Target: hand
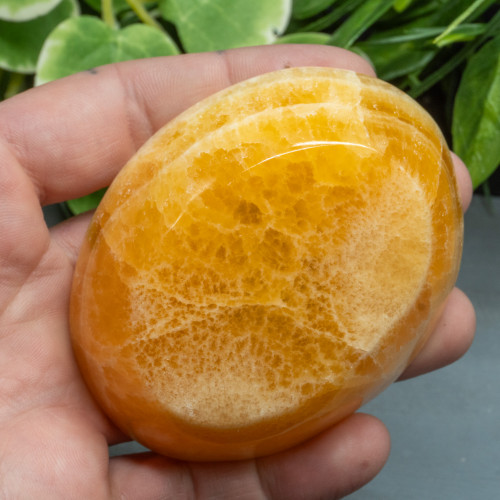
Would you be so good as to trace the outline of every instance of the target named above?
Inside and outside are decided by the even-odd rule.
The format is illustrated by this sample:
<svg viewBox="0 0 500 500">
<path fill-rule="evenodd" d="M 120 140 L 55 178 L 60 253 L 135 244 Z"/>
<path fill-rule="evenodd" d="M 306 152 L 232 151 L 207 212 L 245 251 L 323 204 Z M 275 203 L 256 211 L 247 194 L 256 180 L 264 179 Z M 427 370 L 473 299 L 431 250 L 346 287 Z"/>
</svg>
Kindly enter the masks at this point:
<svg viewBox="0 0 500 500">
<path fill-rule="evenodd" d="M 180 498 L 338 498 L 364 485 L 381 469 L 389 453 L 389 435 L 380 420 L 357 413 L 315 438 L 291 450 L 270 457 L 235 463 L 210 464 L 184 463 L 150 453 L 108 458 L 108 445 L 127 440 L 98 409 L 85 388 L 74 361 L 68 331 L 68 300 L 73 268 L 89 216 L 76 217 L 49 230 L 44 222 L 41 206 L 88 194 L 109 184 L 122 165 L 153 132 L 184 109 L 217 90 L 248 77 L 287 66 L 317 65 L 342 67 L 373 75 L 373 70 L 360 58 L 344 50 L 323 46 L 289 46 L 283 45 L 128 62 L 104 67 L 35 88 L 0 104 L 0 498 L 75 499 L 129 498 L 133 499 Z M 474 310 L 465 296 L 457 290 L 451 293 L 439 323 L 425 347 L 403 376 L 414 376 L 443 366 L 462 356 L 471 342 L 474 329 Z M 455 161 L 464 207 L 470 202 L 471 185 L 463 163 Z"/>
</svg>

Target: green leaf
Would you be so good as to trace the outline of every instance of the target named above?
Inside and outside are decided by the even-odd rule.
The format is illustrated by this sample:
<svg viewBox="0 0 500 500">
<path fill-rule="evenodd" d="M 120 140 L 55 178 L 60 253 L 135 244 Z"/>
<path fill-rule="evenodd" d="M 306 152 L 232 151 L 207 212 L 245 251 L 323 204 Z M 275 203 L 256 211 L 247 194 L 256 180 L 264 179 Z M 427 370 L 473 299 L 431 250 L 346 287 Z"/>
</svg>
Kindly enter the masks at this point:
<svg viewBox="0 0 500 500">
<path fill-rule="evenodd" d="M 386 30 L 375 33 L 366 42 L 375 45 L 398 44 L 420 40 L 431 40 L 438 34 L 442 32 L 443 28 L 439 27 L 403 26 L 403 27 L 390 30 Z"/>
<path fill-rule="evenodd" d="M 485 0 L 473 2 L 470 0 L 456 0 L 452 1 L 441 1 L 441 7 L 437 9 L 433 17 L 433 22 L 437 25 L 449 25 L 453 27 L 456 23 L 466 19 L 470 22 L 472 22 L 485 12 L 491 5 L 495 4 L 498 0 Z"/>
<path fill-rule="evenodd" d="M 417 98 L 436 84 L 441 81 L 464 61 L 474 53 L 488 39 L 500 32 L 500 11 L 498 11 L 491 19 L 486 26 L 484 33 L 469 43 L 464 45 L 461 49 L 444 62 L 435 70 L 426 76 L 424 80 L 417 82 L 408 92 L 413 98 Z"/>
<path fill-rule="evenodd" d="M 452 32 L 462 23 L 487 3 L 491 3 L 487 0 L 476 0 L 466 9 L 457 16 L 447 27 L 434 41 L 435 44 L 439 46 L 442 39 L 443 39 Z"/>
<path fill-rule="evenodd" d="M 191 0 L 187 2 L 183 0 L 160 0 L 159 6 L 162 16 L 167 20 L 175 24 L 184 49 L 188 52 L 200 52 L 271 43 L 286 29 L 291 13 L 291 0 L 233 0 L 229 2 L 225 0 Z"/>
<path fill-rule="evenodd" d="M 45 15 L 57 6 L 62 0 L 2 0 L 0 3 L 0 19 L 7 21 L 21 22 L 30 20 Z"/>
<path fill-rule="evenodd" d="M 440 48 L 454 43 L 461 42 L 465 42 L 473 40 L 477 37 L 483 34 L 486 30 L 486 25 L 479 23 L 472 23 L 468 24 L 463 24 L 457 27 L 444 36 L 440 36 L 438 41 L 433 42 Z"/>
<path fill-rule="evenodd" d="M 334 24 L 345 16 L 354 11 L 362 4 L 364 0 L 350 0 L 342 2 L 337 6 L 329 11 L 318 19 L 313 20 L 309 23 L 302 25 L 296 30 L 302 32 L 315 32 L 324 31 L 330 28 Z"/>
<path fill-rule="evenodd" d="M 414 1 L 405 6 L 403 1 L 400 6 L 395 2 L 392 10 L 387 13 L 386 17 L 390 26 L 401 26 L 410 24 L 416 26 L 430 26 L 443 25 L 448 24 L 444 21 L 435 21 L 436 13 L 443 10 L 448 4 L 452 3 L 456 5 L 456 1 L 452 2 L 448 0 L 428 0 L 424 2 L 420 1 Z M 406 7 L 399 11 L 401 7 Z M 455 5 L 454 10 L 456 11 Z"/>
<path fill-rule="evenodd" d="M 0 98 L 7 99 L 25 90 L 31 86 L 27 80 L 26 75 L 19 73 L 11 72 L 7 74 L 9 77 L 4 88 L 2 84 L 2 90 L 0 93 Z"/>
<path fill-rule="evenodd" d="M 178 54 L 178 49 L 174 42 L 165 34 L 154 28 L 140 24 L 135 24 L 120 30 L 113 29 L 96 17 L 88 16 L 82 16 L 78 18 L 69 19 L 60 24 L 50 35 L 47 39 L 40 55 L 35 82 L 37 85 L 81 71 L 87 70 L 101 65 L 128 60 L 151 57 Z"/>
<path fill-rule="evenodd" d="M 114 12 L 119 13 L 130 8 L 126 0 L 113 0 L 112 3 Z M 86 4 L 93 8 L 95 10 L 100 13 L 101 11 L 102 0 L 84 0 Z"/>
<path fill-rule="evenodd" d="M 355 43 L 358 38 L 392 7 L 394 0 L 368 0 L 361 5 L 332 35 L 328 44 L 341 47 L 348 48 Z"/>
<path fill-rule="evenodd" d="M 331 36 L 325 33 L 309 32 L 301 32 L 299 33 L 293 33 L 285 35 L 277 39 L 274 43 L 279 44 L 326 44 Z"/>
<path fill-rule="evenodd" d="M 433 26 L 435 27 L 414 26 L 410 25 L 394 29 L 376 32 L 366 41 L 357 43 L 353 48 L 357 48 L 367 55 L 374 65 L 380 78 L 387 80 L 393 80 L 413 73 L 417 74 L 426 67 L 439 52 L 438 48 L 431 43 L 434 38 L 443 31 L 443 27 Z M 464 24 L 442 39 L 442 44 L 447 45 L 452 43 L 468 41 L 485 33 L 486 28 L 485 24 Z"/>
<path fill-rule="evenodd" d="M 432 41 L 435 37 L 443 32 L 445 28 L 437 26 L 430 27 L 412 26 L 390 30 L 382 31 L 375 34 L 368 39 L 368 42 L 372 44 L 398 44 L 411 41 L 424 40 Z M 441 47 L 459 41 L 468 41 L 484 33 L 486 29 L 486 24 L 476 23 L 478 24 L 464 24 L 456 28 L 442 39 L 440 43 L 435 45 Z"/>
<path fill-rule="evenodd" d="M 411 4 L 413 0 L 395 0 L 393 6 L 393 7 L 396 12 L 400 13 L 406 10 Z"/>
<path fill-rule="evenodd" d="M 464 161 L 468 166 L 472 179 L 474 187 L 478 186 L 492 174 L 500 164 L 500 36 L 496 36 L 471 57 L 464 72 L 456 95 L 453 115 L 452 132 L 454 150 Z"/>
<path fill-rule="evenodd" d="M 320 13 L 328 8 L 338 0 L 293 0 L 292 16 L 297 19 L 307 19 L 316 15 Z"/>
<path fill-rule="evenodd" d="M 77 215 L 94 209 L 97 207 L 105 193 L 107 188 L 103 188 L 93 193 L 83 197 L 72 200 L 67 201 L 66 204 L 70 211 L 73 215 Z"/>
<path fill-rule="evenodd" d="M 428 48 L 420 44 L 411 41 L 396 44 L 390 43 L 372 43 L 368 41 L 357 43 L 353 48 L 359 49 L 366 54 L 374 66 L 378 75 L 381 79 L 390 81 L 421 70 L 432 60 L 438 50 L 432 47 Z"/>
<path fill-rule="evenodd" d="M 166 20 L 173 23 L 177 16 L 177 12 L 178 6 L 171 0 L 159 0 L 158 4 L 161 16 Z"/>
<path fill-rule="evenodd" d="M 11 71 L 23 73 L 34 73 L 38 57 L 44 42 L 51 31 L 62 21 L 67 18 L 78 14 L 78 7 L 75 0 L 62 0 L 54 9 L 45 15 L 28 21 L 20 22 L 14 22 L 0 21 L 0 67 Z"/>
</svg>

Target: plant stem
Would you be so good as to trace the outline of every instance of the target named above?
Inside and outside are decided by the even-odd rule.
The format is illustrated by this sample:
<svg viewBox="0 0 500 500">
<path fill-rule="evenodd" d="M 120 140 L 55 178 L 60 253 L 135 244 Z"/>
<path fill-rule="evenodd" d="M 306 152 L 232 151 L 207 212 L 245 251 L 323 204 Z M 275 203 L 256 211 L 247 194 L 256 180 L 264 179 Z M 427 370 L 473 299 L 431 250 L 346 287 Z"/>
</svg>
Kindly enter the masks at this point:
<svg viewBox="0 0 500 500">
<path fill-rule="evenodd" d="M 113 29 L 117 27 L 116 19 L 115 18 L 113 8 L 112 0 L 101 0 L 101 7 L 102 19 L 104 23 Z"/>
<path fill-rule="evenodd" d="M 497 33 L 500 28 L 500 12 L 498 12 L 489 23 L 486 30 L 482 36 L 478 38 L 473 42 L 463 47 L 454 57 L 450 59 L 438 69 L 425 78 L 421 83 L 412 88 L 408 93 L 414 98 L 418 97 L 438 82 L 457 67 L 479 47 L 491 36 Z"/>
<path fill-rule="evenodd" d="M 19 93 L 23 86 L 25 75 L 20 73 L 16 73 L 12 72 L 9 79 L 6 89 L 4 93 L 4 99 L 7 99 Z"/>
<path fill-rule="evenodd" d="M 165 32 L 164 28 L 156 21 L 144 7 L 140 0 L 125 0 L 130 7 L 135 13 L 141 21 L 145 24 L 160 30 L 160 31 Z"/>
<path fill-rule="evenodd" d="M 350 15 L 348 19 L 333 33 L 327 44 L 346 48 L 351 47 L 355 41 L 379 19 L 386 12 L 393 6 L 393 0 L 367 0 Z"/>
<path fill-rule="evenodd" d="M 451 23 L 447 27 L 442 33 L 433 40 L 433 43 L 438 46 L 440 45 L 441 41 L 459 25 L 475 11 L 479 7 L 483 4 L 485 0 L 477 0 L 472 4 L 464 11 Z"/>
<path fill-rule="evenodd" d="M 297 31 L 304 32 L 310 32 L 323 31 L 331 27 L 331 25 L 335 23 L 345 15 L 356 8 L 361 4 L 363 0 L 353 0 L 348 3 L 344 3 L 327 14 L 323 17 L 308 24 Z"/>
</svg>

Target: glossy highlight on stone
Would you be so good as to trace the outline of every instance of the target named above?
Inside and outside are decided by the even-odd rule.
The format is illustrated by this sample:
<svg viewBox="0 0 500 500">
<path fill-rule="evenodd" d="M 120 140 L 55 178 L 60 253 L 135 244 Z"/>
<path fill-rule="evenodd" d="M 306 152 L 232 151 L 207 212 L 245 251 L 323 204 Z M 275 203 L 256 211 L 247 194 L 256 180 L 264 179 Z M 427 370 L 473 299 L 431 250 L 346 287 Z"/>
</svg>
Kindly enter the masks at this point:
<svg viewBox="0 0 500 500">
<path fill-rule="evenodd" d="M 154 451 L 180 459 L 205 460 L 240 459 L 268 454 L 291 447 L 350 414 L 396 379 L 424 342 L 456 278 L 460 262 L 463 234 L 462 214 L 450 154 L 437 125 L 419 105 L 396 88 L 374 78 L 332 68 L 294 68 L 263 75 L 228 88 L 190 108 L 154 135 L 117 176 L 92 220 L 76 267 L 71 302 L 71 332 L 75 353 L 86 383 L 101 407 L 122 430 Z"/>
</svg>

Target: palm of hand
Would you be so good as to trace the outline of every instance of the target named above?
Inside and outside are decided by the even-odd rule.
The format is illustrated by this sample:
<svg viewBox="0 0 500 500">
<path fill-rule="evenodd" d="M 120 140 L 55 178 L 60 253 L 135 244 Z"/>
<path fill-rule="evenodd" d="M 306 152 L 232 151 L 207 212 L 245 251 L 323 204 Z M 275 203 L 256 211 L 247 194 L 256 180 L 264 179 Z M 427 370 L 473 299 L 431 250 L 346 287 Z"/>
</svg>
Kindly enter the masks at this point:
<svg viewBox="0 0 500 500">
<path fill-rule="evenodd" d="M 259 460 L 221 464 L 187 464 L 150 454 L 108 459 L 108 445 L 126 439 L 98 409 L 83 383 L 73 358 L 68 329 L 68 303 L 75 258 L 89 217 L 78 218 L 49 230 L 43 219 L 40 202 L 52 203 L 90 192 L 106 184 L 141 142 L 155 129 L 186 106 L 230 82 L 286 65 L 329 64 L 370 72 L 366 65 L 354 56 L 330 47 L 316 48 L 274 47 L 239 50 L 223 55 L 205 55 L 169 58 L 170 63 L 155 61 L 124 63 L 121 72 L 107 67 L 96 84 L 96 75 L 79 75 L 27 93 L 0 106 L 0 191 L 2 202 L 0 218 L 0 498 L 137 498 L 242 498 L 335 498 L 361 486 L 374 476 L 387 458 L 389 441 L 383 425 L 374 418 L 357 414 L 296 449 Z M 406 373 L 413 375 L 447 364 L 465 351 L 473 333 L 473 313 L 464 296 L 455 293 L 441 326 L 435 339 Z M 203 65 L 213 68 L 185 88 L 176 88 L 167 105 L 158 108 L 157 103 L 172 92 L 170 74 L 183 70 L 187 79 L 200 75 Z M 66 130 L 65 114 L 79 123 L 77 131 Z M 443 342 L 448 342 L 448 351 L 440 354 Z M 91 102 L 82 118 L 81 107 Z M 54 126 L 53 132 L 45 130 L 45 124 Z M 80 146 L 79 137 L 90 137 Z M 61 97 L 57 104 L 52 104 L 55 95 Z M 107 124 L 117 123 L 116 131 Z M 132 120 L 136 128 L 127 128 Z"/>
<path fill-rule="evenodd" d="M 63 477 L 70 489 L 64 492 L 68 499 L 88 491 L 82 498 L 101 498 L 98 488 L 102 488 L 108 461 L 105 434 L 111 438 L 117 433 L 99 412 L 86 391 L 73 360 L 67 327 L 68 300 L 72 274 L 72 263 L 60 246 L 52 240 L 40 214 L 25 212 L 26 223 L 12 228 L 11 242 L 19 242 L 30 239 L 25 245 L 16 245 L 11 251 L 17 258 L 12 264 L 2 265 L 1 328 L 0 352 L 1 358 L 0 417 L 3 424 L 0 428 L 0 491 L 8 498 L 38 498 L 41 492 L 58 492 L 57 485 Z M 4 238 L 2 247 L 9 243 Z"/>
<path fill-rule="evenodd" d="M 125 491 L 132 498 L 202 498 L 215 494 L 217 498 L 234 498 L 246 490 L 249 498 L 277 498 L 289 496 L 274 480 L 267 481 L 265 469 L 269 469 L 277 477 L 291 477 L 302 472 L 301 491 L 312 492 L 314 488 L 309 483 L 308 469 L 320 469 L 310 456 L 323 447 L 315 445 L 294 456 L 283 454 L 285 460 L 271 458 L 230 464 L 185 464 L 150 454 L 109 459 L 108 445 L 126 439 L 98 409 L 86 389 L 72 355 L 68 329 L 68 299 L 73 269 L 72 259 L 51 236 L 45 227 L 43 239 L 37 240 L 37 245 L 28 247 L 16 269 L 9 270 L 18 279 L 2 297 L 3 312 L 0 324 L 2 335 L 1 407 L 0 418 L 3 424 L 0 429 L 0 498 L 76 498 L 121 498 Z M 373 476 L 372 467 L 379 468 L 378 460 L 371 466 L 362 455 L 356 461 L 362 475 Z M 358 426 L 359 440 L 377 428 L 379 424 L 368 423 L 366 430 L 354 418 L 353 427 Z M 334 440 L 342 451 L 343 446 L 340 427 Z M 338 480 L 334 491 L 342 491 L 346 488 Z M 331 461 L 342 460 L 343 451 Z M 384 430 L 380 429 L 381 438 L 385 438 Z M 325 463 L 325 473 L 331 464 Z"/>
</svg>

